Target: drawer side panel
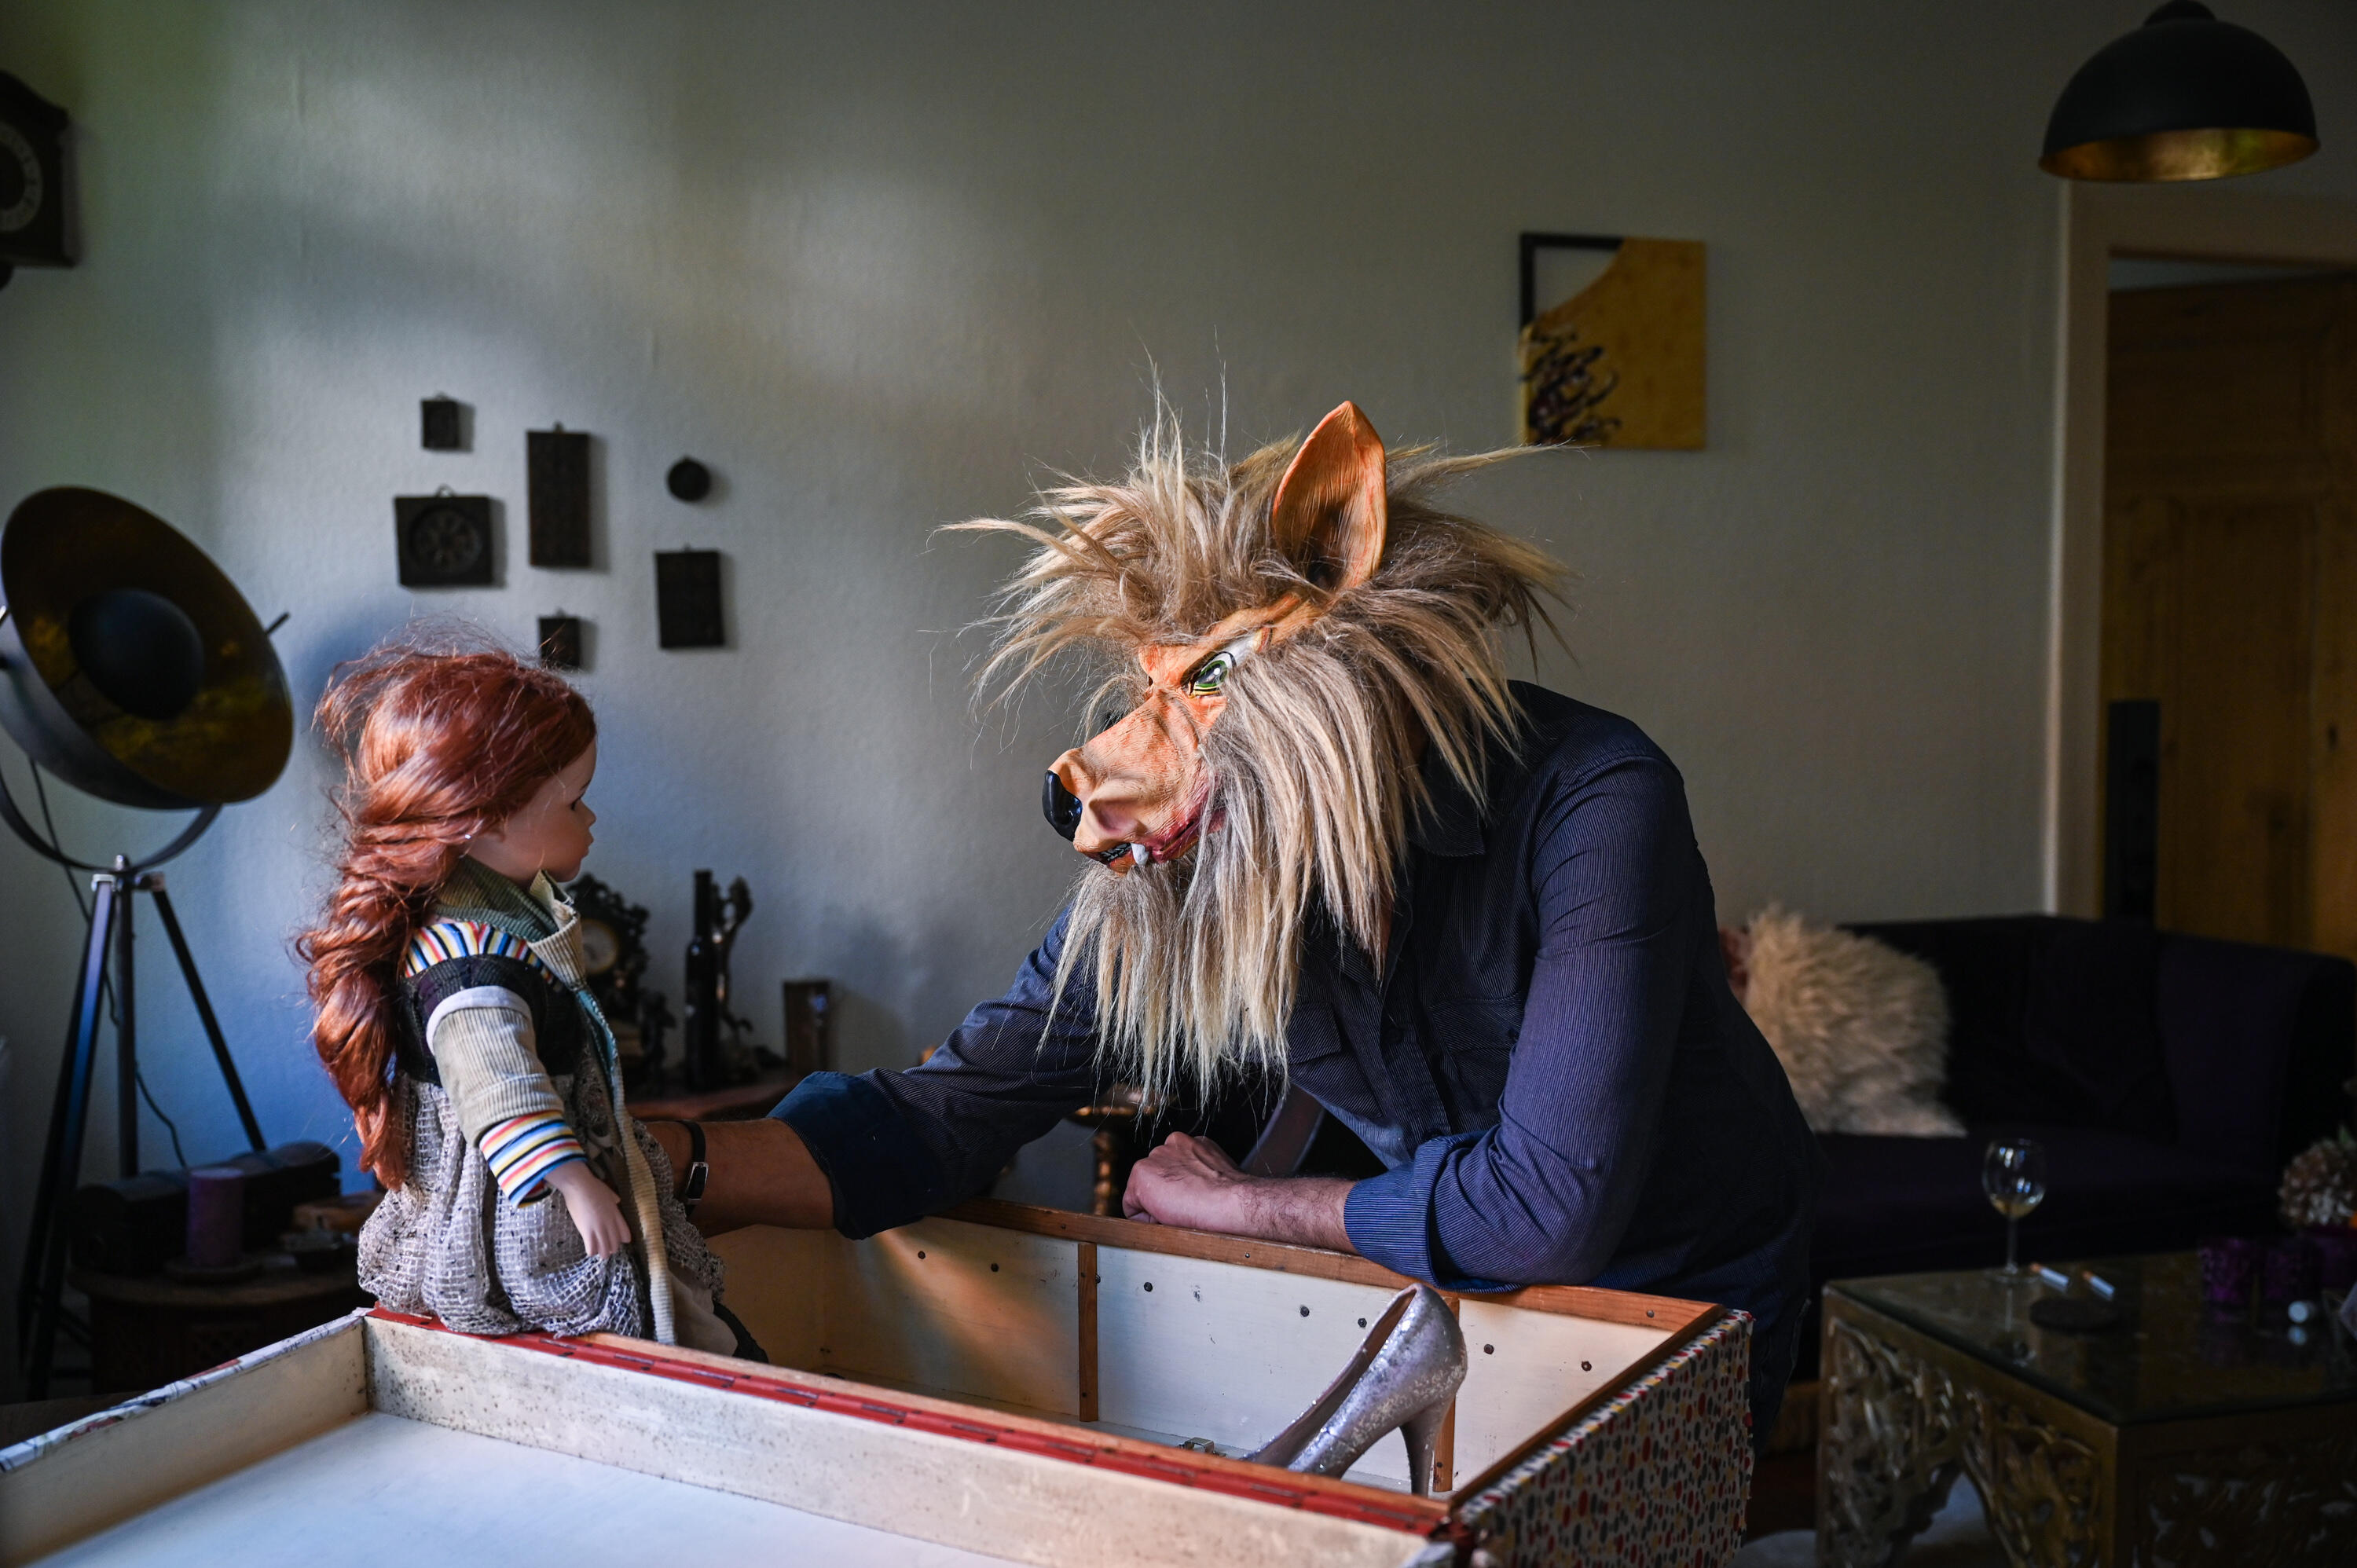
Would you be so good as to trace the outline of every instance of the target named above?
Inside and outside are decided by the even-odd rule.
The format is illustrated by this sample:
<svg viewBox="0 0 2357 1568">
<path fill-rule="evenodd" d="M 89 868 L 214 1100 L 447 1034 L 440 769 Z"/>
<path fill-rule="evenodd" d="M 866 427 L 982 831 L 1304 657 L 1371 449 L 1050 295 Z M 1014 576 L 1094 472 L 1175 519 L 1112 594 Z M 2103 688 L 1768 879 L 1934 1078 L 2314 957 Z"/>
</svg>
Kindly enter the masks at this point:
<svg viewBox="0 0 2357 1568">
<path fill-rule="evenodd" d="M 399 1415 L 803 1509 L 830 1518 L 1053 1568 L 1114 1562 L 1177 1567 L 1266 1561 L 1394 1566 L 1407 1562 L 1424 1544 L 1413 1534 L 1017 1450 L 730 1392 L 716 1387 L 371 1318 L 370 1382 L 377 1409 Z"/>
<path fill-rule="evenodd" d="M 5 1451 L 0 1475 L 0 1565 L 27 1563 L 288 1448 L 354 1418 L 367 1410 L 363 1335 L 359 1320 L 348 1317 L 153 1392 L 54 1434 Z"/>
</svg>

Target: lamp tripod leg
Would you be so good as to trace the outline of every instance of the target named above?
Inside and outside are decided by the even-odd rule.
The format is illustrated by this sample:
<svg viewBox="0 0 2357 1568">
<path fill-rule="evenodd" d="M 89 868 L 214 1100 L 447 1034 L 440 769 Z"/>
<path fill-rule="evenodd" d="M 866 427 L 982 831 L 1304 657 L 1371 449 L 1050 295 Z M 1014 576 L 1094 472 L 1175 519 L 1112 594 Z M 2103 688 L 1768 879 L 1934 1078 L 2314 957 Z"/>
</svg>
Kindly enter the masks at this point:
<svg viewBox="0 0 2357 1568">
<path fill-rule="evenodd" d="M 19 1291 L 20 1356 L 28 1400 L 48 1397 L 68 1251 L 68 1229 L 60 1213 L 79 1181 L 106 968 L 123 888 L 113 875 L 93 876 L 94 899 L 78 986 L 76 1007 L 63 1062 Z"/>
<path fill-rule="evenodd" d="M 152 893 L 183 977 L 188 988 L 213 1053 L 252 1149 L 258 1153 L 265 1150 L 264 1139 L 177 917 L 160 875 L 152 874 L 140 879 L 143 886 Z"/>
<path fill-rule="evenodd" d="M 70 1015 L 69 1033 L 60 1058 L 24 1264 L 20 1272 L 16 1305 L 17 1355 L 21 1367 L 28 1352 L 40 1277 L 40 1260 L 46 1257 L 47 1228 L 59 1179 L 58 1167 L 78 1061 L 76 1044 L 81 1036 L 80 1021 L 88 992 L 88 954 L 96 928 L 86 919 L 84 967 L 77 971 L 77 989 Z"/>
<path fill-rule="evenodd" d="M 115 1032 L 116 1058 L 119 1174 L 125 1179 L 137 1176 L 139 1168 L 138 1075 L 136 1044 L 135 968 L 134 950 L 136 881 L 126 858 L 118 856 L 115 870 L 117 895 L 116 922 L 117 955 L 115 986 L 119 1004 Z"/>
</svg>

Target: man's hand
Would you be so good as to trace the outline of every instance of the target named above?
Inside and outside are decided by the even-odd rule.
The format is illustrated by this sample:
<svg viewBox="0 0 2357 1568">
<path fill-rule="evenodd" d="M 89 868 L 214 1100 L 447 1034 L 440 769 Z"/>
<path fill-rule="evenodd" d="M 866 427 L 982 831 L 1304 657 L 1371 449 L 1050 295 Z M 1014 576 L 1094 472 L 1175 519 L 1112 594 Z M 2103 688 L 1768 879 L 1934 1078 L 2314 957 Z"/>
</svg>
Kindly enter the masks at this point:
<svg viewBox="0 0 2357 1568">
<path fill-rule="evenodd" d="M 1133 1168 L 1124 1198 L 1124 1213 L 1132 1219 L 1343 1251 L 1353 1251 L 1343 1223 L 1344 1206 L 1352 1183 L 1335 1177 L 1280 1178 L 1244 1175 L 1216 1144 L 1176 1132 Z"/>
<path fill-rule="evenodd" d="M 1249 1204 L 1248 1187 L 1256 1179 L 1244 1176 L 1216 1143 L 1175 1132 L 1133 1167 L 1124 1197 L 1124 1213 L 1128 1218 L 1227 1233 L 1251 1233 L 1241 1221 L 1243 1208 Z"/>
<path fill-rule="evenodd" d="M 544 1179 L 560 1194 L 589 1255 L 603 1257 L 624 1250 L 631 1237 L 615 1192 L 594 1174 L 586 1162 L 573 1159 L 549 1172 Z"/>
</svg>

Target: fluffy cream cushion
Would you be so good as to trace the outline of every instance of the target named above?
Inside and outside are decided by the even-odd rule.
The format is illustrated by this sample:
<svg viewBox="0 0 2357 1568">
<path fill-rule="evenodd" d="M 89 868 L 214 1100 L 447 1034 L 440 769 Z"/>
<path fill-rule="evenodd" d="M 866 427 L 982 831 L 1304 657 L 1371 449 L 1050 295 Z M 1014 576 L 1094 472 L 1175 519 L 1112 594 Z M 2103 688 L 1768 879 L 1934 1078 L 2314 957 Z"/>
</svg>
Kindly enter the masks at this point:
<svg viewBox="0 0 2357 1568">
<path fill-rule="evenodd" d="M 1745 1006 L 1783 1064 L 1806 1122 L 1816 1132 L 1927 1136 L 1961 1135 L 1964 1127 L 1938 1098 L 1944 1082 L 1950 1015 L 1939 977 L 1931 965 L 1875 940 L 1810 922 L 1772 904 L 1754 916 L 1746 930 L 1724 936 L 1731 978 Z"/>
</svg>

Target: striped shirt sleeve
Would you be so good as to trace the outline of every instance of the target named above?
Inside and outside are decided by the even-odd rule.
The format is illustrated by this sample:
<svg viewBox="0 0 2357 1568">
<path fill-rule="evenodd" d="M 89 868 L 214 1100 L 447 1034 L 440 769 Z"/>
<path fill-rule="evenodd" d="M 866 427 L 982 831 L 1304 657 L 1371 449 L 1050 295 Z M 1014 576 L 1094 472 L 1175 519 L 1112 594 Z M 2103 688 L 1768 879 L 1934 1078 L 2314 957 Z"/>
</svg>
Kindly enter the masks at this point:
<svg viewBox="0 0 2357 1568">
<path fill-rule="evenodd" d="M 487 955 L 512 958 L 541 972 L 554 983 L 562 986 L 565 983 L 524 940 L 478 921 L 439 920 L 416 931 L 406 951 L 403 967 L 404 975 L 414 976 L 442 961 L 464 956 Z"/>
<path fill-rule="evenodd" d="M 562 1117 L 544 1113 L 516 1117 L 495 1125 L 483 1133 L 479 1144 L 503 1196 L 520 1205 L 539 1201 L 547 1196 L 546 1176 L 560 1166 L 587 1158 L 583 1147 Z"/>
<path fill-rule="evenodd" d="M 545 1175 L 569 1161 L 586 1158 L 585 1151 L 565 1120 L 564 1104 L 536 1055 L 532 1015 L 524 999 L 501 987 L 481 985 L 446 997 L 428 1020 L 425 1033 L 444 1087 L 463 1132 L 481 1150 L 505 1198 L 521 1205 L 546 1196 Z"/>
</svg>

